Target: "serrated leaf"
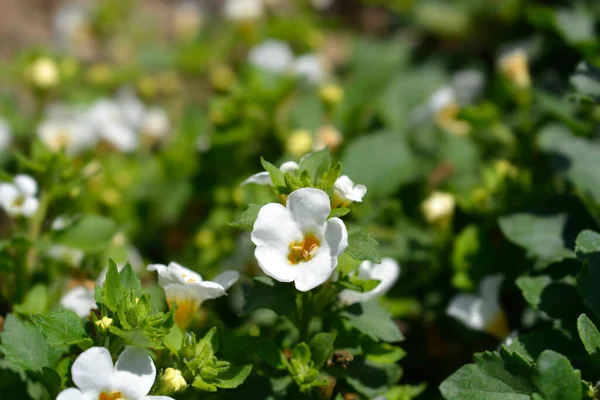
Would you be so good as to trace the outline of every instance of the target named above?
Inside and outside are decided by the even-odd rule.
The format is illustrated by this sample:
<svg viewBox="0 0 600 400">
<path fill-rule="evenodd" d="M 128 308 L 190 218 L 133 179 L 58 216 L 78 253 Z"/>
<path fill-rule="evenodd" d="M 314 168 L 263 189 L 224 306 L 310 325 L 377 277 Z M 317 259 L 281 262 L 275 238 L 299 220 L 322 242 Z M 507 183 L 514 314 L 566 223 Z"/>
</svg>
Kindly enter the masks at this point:
<svg viewBox="0 0 600 400">
<path fill-rule="evenodd" d="M 233 222 L 229 223 L 229 225 L 240 228 L 246 230 L 252 230 L 254 223 L 256 220 L 259 212 L 261 208 L 261 206 L 253 204 L 250 204 L 246 210 Z"/>
<path fill-rule="evenodd" d="M 261 359 L 271 366 L 275 368 L 280 369 L 285 368 L 282 358 L 282 354 L 277 346 L 273 340 L 265 338 L 257 337 L 254 342 L 253 348 L 256 353 Z"/>
<path fill-rule="evenodd" d="M 247 315 L 248 313 L 261 308 L 267 308 L 279 315 L 290 313 L 296 309 L 296 291 L 293 285 L 278 282 L 268 277 L 254 278 L 254 286 L 251 287 L 246 297 L 246 302 L 244 305 L 243 314 Z"/>
<path fill-rule="evenodd" d="M 174 325 L 166 336 L 164 337 L 163 342 L 164 345 L 172 354 L 177 355 L 183 344 L 183 335 L 181 331 L 177 325 Z"/>
<path fill-rule="evenodd" d="M 15 305 L 13 308 L 14 311 L 20 314 L 42 314 L 48 312 L 48 290 L 46 286 L 42 284 L 37 284 L 28 292 L 24 299 L 23 303 Z"/>
<path fill-rule="evenodd" d="M 541 395 L 543 400 L 580 400 L 582 397 L 580 372 L 572 367 L 568 359 L 564 356 L 551 350 L 545 350 L 538 358 L 535 365 L 533 377 L 533 381 L 536 387 L 536 392 Z"/>
<path fill-rule="evenodd" d="M 378 251 L 379 243 L 367 233 L 363 231 L 356 231 L 358 232 L 351 233 L 348 238 L 348 246 L 345 252 L 353 258 L 357 260 L 367 260 L 376 263 L 381 263 L 381 258 Z"/>
<path fill-rule="evenodd" d="M 354 304 L 344 309 L 340 312 L 340 316 L 352 326 L 361 332 L 369 336 L 376 341 L 395 342 L 403 340 L 403 336 L 398 327 L 392 319 L 389 313 L 380 306 L 374 301 Z"/>
<path fill-rule="evenodd" d="M 551 216 L 538 216 L 531 214 L 513 214 L 499 219 L 499 225 L 504 235 L 513 243 L 525 249 L 528 256 L 536 259 L 536 269 L 542 269 L 553 263 L 567 259 L 574 258 L 574 253 L 565 246 L 562 234 L 566 221 L 566 215 L 562 214 Z"/>
<path fill-rule="evenodd" d="M 93 345 L 93 341 L 87 337 L 81 319 L 72 310 L 62 309 L 46 315 L 31 315 L 32 321 L 41 331 L 46 338 L 49 345 L 55 346 L 66 345 L 68 346 L 76 344 L 83 348 L 87 348 Z"/>
<path fill-rule="evenodd" d="M 237 387 L 242 384 L 249 375 L 252 369 L 252 365 L 244 365 L 242 366 L 233 366 L 229 367 L 226 371 L 218 374 L 215 378 L 210 380 L 209 383 L 214 385 L 219 388 L 226 389 L 232 389 Z"/>
<path fill-rule="evenodd" d="M 542 293 L 546 287 L 552 283 L 552 279 L 548 276 L 536 276 L 538 277 L 520 276 L 516 281 L 516 285 L 520 288 L 523 295 L 525 299 L 533 308 L 537 309 L 541 301 L 541 297 Z"/>
<path fill-rule="evenodd" d="M 322 332 L 317 334 L 310 340 L 308 344 L 310 349 L 311 357 L 314 363 L 315 367 L 319 368 L 324 365 L 327 360 L 333 351 L 333 344 L 335 340 L 336 336 L 335 334 Z"/>
<path fill-rule="evenodd" d="M 49 366 L 48 348 L 46 340 L 39 329 L 31 323 L 21 320 L 12 314 L 8 314 L 5 321 L 3 330 L 0 334 L 1 343 L 0 346 L 0 353 L 4 354 L 6 358 L 22 369 L 41 372 L 43 367 Z"/>
<path fill-rule="evenodd" d="M 317 185 L 318 182 L 323 175 L 329 171 L 331 164 L 331 156 L 328 150 L 325 149 L 320 151 L 315 152 L 303 158 L 300 164 L 300 170 L 307 171 L 312 181 L 313 185 Z"/>
<path fill-rule="evenodd" d="M 122 285 L 118 269 L 114 261 L 110 260 L 109 259 L 105 282 L 103 284 L 101 292 L 104 303 L 111 311 L 116 312 L 125 292 L 125 288 Z"/>
<path fill-rule="evenodd" d="M 600 351 L 600 333 L 595 325 L 585 314 L 581 314 L 577 321 L 577 326 L 580 338 L 588 354 L 596 357 L 600 356 L 599 349 Z"/>
<path fill-rule="evenodd" d="M 113 237 L 118 231 L 118 227 L 112 219 L 96 215 L 86 215 L 74 221 L 68 228 L 57 232 L 56 242 L 67 246 L 87 251 L 96 251 L 101 250 L 109 245 Z"/>
<path fill-rule="evenodd" d="M 275 187 L 285 187 L 285 182 L 284 173 L 278 168 L 274 165 L 267 161 L 261 157 L 261 164 L 265 170 L 268 172 Z"/>
<path fill-rule="evenodd" d="M 372 362 L 380 364 L 391 364 L 395 363 L 404 357 L 406 353 L 402 348 L 386 343 L 374 343 L 365 350 L 366 359 Z"/>
<path fill-rule="evenodd" d="M 120 280 L 123 286 L 126 290 L 133 289 L 136 296 L 141 297 L 143 293 L 142 285 L 140 280 L 133 270 L 133 269 L 128 262 L 123 269 L 119 273 Z"/>
</svg>

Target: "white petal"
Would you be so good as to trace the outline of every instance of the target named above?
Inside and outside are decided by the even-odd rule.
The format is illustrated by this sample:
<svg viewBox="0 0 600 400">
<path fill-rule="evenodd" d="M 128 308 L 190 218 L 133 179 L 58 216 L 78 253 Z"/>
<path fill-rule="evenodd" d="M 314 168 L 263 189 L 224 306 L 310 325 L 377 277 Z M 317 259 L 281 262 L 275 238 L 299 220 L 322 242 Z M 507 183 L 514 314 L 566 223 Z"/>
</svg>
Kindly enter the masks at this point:
<svg viewBox="0 0 600 400">
<path fill-rule="evenodd" d="M 255 256 L 260 267 L 265 274 L 281 282 L 290 282 L 294 280 L 298 272 L 298 267 L 290 263 L 287 257 L 288 252 L 286 247 L 278 249 L 267 246 L 258 246 L 255 250 Z"/>
<path fill-rule="evenodd" d="M 483 298 L 488 299 L 499 299 L 500 289 L 502 284 L 504 280 L 504 276 L 501 274 L 497 274 L 495 275 L 489 275 L 482 279 L 479 286 L 479 292 Z"/>
<path fill-rule="evenodd" d="M 34 196 L 37 192 L 38 186 L 37 188 L 37 183 L 30 175 L 19 174 L 14 177 L 14 183 L 17 188 L 21 194 L 28 196 Z"/>
<path fill-rule="evenodd" d="M 293 219 L 300 227 L 303 233 L 309 233 L 320 234 L 323 226 L 331 210 L 330 202 L 329 198 L 325 192 L 321 190 L 312 188 L 303 188 L 295 191 L 290 194 L 287 201 L 287 207 Z"/>
<path fill-rule="evenodd" d="M 14 216 L 18 214 L 19 210 L 14 207 L 15 200 L 19 197 L 19 191 L 14 185 L 6 183 L 2 183 L 0 186 L 0 204 L 6 211 L 9 215 Z"/>
<path fill-rule="evenodd" d="M 121 392 L 131 398 L 140 398 L 146 396 L 152 387 L 156 376 L 156 369 L 150 356 L 144 350 L 132 346 L 125 349 L 120 355 L 117 361 L 112 382 L 112 389 Z"/>
<path fill-rule="evenodd" d="M 240 276 L 238 272 L 236 271 L 229 270 L 222 273 L 217 276 L 213 279 L 213 281 L 219 284 L 223 287 L 224 290 L 228 290 L 232 285 L 236 283 Z"/>
<path fill-rule="evenodd" d="M 481 308 L 481 299 L 473 294 L 459 294 L 454 296 L 449 305 L 446 311 L 446 314 L 457 319 L 472 329 L 480 330 L 484 329 L 484 322 L 480 312 Z"/>
<path fill-rule="evenodd" d="M 324 80 L 326 74 L 325 69 L 320 59 L 317 55 L 313 54 L 307 54 L 301 56 L 297 58 L 293 65 L 293 69 L 296 75 L 304 79 L 312 84 L 316 84 Z"/>
<path fill-rule="evenodd" d="M 254 67 L 275 73 L 283 73 L 290 68 L 293 62 L 294 56 L 290 47 L 287 43 L 277 40 L 265 40 L 263 43 L 251 49 L 248 55 L 248 62 Z"/>
<path fill-rule="evenodd" d="M 345 251 L 348 246 L 348 234 L 345 225 L 341 219 L 337 218 L 332 218 L 326 222 L 324 237 L 328 245 L 330 252 L 330 257 L 338 257 Z"/>
<path fill-rule="evenodd" d="M 242 182 L 241 185 L 242 186 L 246 185 L 251 183 L 261 185 L 271 185 L 272 181 L 268 172 L 261 172 L 251 176 Z"/>
<path fill-rule="evenodd" d="M 226 292 L 222 285 L 216 282 L 208 281 L 204 281 L 194 285 L 198 287 L 193 294 L 193 298 L 198 299 L 200 303 L 206 300 L 215 299 L 226 295 Z"/>
<path fill-rule="evenodd" d="M 157 271 L 159 284 L 164 287 L 169 285 L 178 284 L 184 284 L 188 281 L 198 282 L 202 282 L 201 276 L 195 272 L 174 262 L 172 262 L 167 266 L 160 264 L 152 264 L 147 267 L 147 271 Z"/>
<path fill-rule="evenodd" d="M 257 246 L 269 246 L 275 248 L 283 248 L 287 255 L 289 243 L 294 240 L 302 240 L 303 235 L 295 221 L 293 221 L 290 212 L 282 204 L 270 203 L 265 205 L 260 209 L 251 234 L 251 240 Z"/>
<path fill-rule="evenodd" d="M 286 162 L 284 162 L 280 167 L 279 169 L 284 173 L 286 173 L 294 171 L 298 169 L 299 169 L 299 165 L 296 162 L 290 161 Z"/>
<path fill-rule="evenodd" d="M 73 364 L 71 369 L 72 375 L 72 379 L 76 386 L 84 392 L 93 391 L 99 392 L 111 386 L 113 371 L 113 363 L 110 353 L 106 348 L 100 347 L 92 347 L 79 355 Z"/>
<path fill-rule="evenodd" d="M 122 123 L 106 122 L 100 133 L 102 138 L 112 145 L 118 150 L 124 152 L 132 152 L 137 148 L 138 142 L 136 133 L 129 127 Z"/>
<path fill-rule="evenodd" d="M 74 312 L 81 318 L 87 318 L 92 310 L 98 308 L 94 296 L 94 292 L 82 286 L 77 286 L 69 291 L 61 298 L 60 302 L 61 306 Z"/>
<path fill-rule="evenodd" d="M 388 292 L 398 279 L 400 272 L 400 268 L 398 264 L 394 259 L 388 258 L 383 258 L 381 264 L 375 264 L 368 261 L 364 261 L 360 264 L 358 277 L 361 279 L 373 279 L 381 281 L 375 288 L 370 291 L 362 293 L 350 290 L 343 290 L 340 294 L 340 300 L 345 304 L 351 304 L 357 302 L 365 302 L 382 295 Z"/>
<path fill-rule="evenodd" d="M 37 198 L 31 197 L 27 197 L 21 206 L 21 214 L 27 217 L 29 217 L 33 215 L 37 210 L 39 206 L 39 201 Z"/>
<path fill-rule="evenodd" d="M 321 247 L 314 258 L 307 262 L 300 263 L 295 267 L 298 269 L 296 277 L 294 281 L 296 289 L 304 292 L 308 291 L 322 284 L 328 280 L 337 265 L 337 257 L 332 257 L 325 251 L 320 251 Z"/>
<path fill-rule="evenodd" d="M 69 388 L 60 392 L 56 398 L 56 400 L 83 400 L 83 394 L 79 389 L 73 388 Z"/>
</svg>

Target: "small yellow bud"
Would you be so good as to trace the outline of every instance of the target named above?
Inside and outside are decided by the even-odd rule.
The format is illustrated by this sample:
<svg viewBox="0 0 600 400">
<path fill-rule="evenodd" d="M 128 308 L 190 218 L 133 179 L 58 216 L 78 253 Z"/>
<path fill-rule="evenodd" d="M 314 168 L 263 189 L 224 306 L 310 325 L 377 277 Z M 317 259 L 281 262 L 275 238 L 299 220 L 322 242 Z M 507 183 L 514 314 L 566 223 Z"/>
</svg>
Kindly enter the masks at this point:
<svg viewBox="0 0 600 400">
<path fill-rule="evenodd" d="M 422 210 L 425 218 L 429 223 L 433 223 L 444 220 L 452 216 L 455 208 L 455 199 L 453 195 L 449 193 L 438 192 L 434 192 L 422 203 Z"/>
<path fill-rule="evenodd" d="M 34 85 L 42 89 L 48 89 L 57 85 L 59 81 L 59 71 L 55 61 L 47 57 L 43 57 L 36 60 L 29 68 L 29 78 Z"/>
<path fill-rule="evenodd" d="M 344 94 L 343 88 L 338 85 L 334 84 L 328 84 L 320 88 L 320 95 L 323 102 L 330 105 L 334 105 L 339 103 L 343 100 Z"/>
<path fill-rule="evenodd" d="M 518 168 L 508 161 L 503 159 L 501 160 L 497 160 L 494 164 L 494 168 L 496 172 L 501 178 L 510 177 L 515 178 L 518 174 Z"/>
<path fill-rule="evenodd" d="M 313 139 L 312 135 L 309 131 L 305 130 L 296 130 L 287 138 L 285 147 L 287 151 L 293 155 L 298 157 L 302 156 L 311 151 L 313 143 Z"/>
<path fill-rule="evenodd" d="M 202 229 L 196 234 L 195 241 L 196 245 L 200 248 L 208 248 L 214 245 L 215 241 L 215 235 L 213 231 L 208 229 Z"/>
<path fill-rule="evenodd" d="M 108 65 L 104 64 L 98 64 L 93 66 L 87 71 L 86 75 L 86 79 L 89 83 L 94 85 L 101 86 L 107 85 L 113 80 L 113 75 L 112 71 Z"/>
<path fill-rule="evenodd" d="M 317 133 L 317 138 L 314 144 L 313 149 L 314 151 L 318 151 L 323 149 L 329 147 L 330 150 L 335 151 L 343 142 L 343 137 L 337 128 L 331 125 L 325 125 L 320 127 Z"/>
<path fill-rule="evenodd" d="M 147 98 L 155 97 L 158 92 L 158 85 L 155 78 L 151 76 L 146 75 L 141 77 L 138 81 L 137 86 L 140 94 Z"/>
<path fill-rule="evenodd" d="M 210 79 L 211 83 L 215 89 L 223 91 L 229 90 L 235 81 L 235 75 L 233 71 L 228 66 L 224 65 L 219 65 L 210 70 Z"/>
<path fill-rule="evenodd" d="M 164 371 L 163 378 L 163 384 L 166 389 L 169 389 L 175 392 L 179 391 L 186 387 L 187 387 L 187 383 L 183 377 L 181 371 L 173 368 L 168 368 Z"/>
<path fill-rule="evenodd" d="M 121 203 L 122 198 L 120 193 L 117 190 L 110 188 L 104 191 L 101 196 L 102 201 L 108 206 L 112 207 L 117 205 Z"/>
<path fill-rule="evenodd" d="M 95 322 L 95 324 L 102 332 L 106 332 L 112 324 L 113 323 L 113 319 L 105 316 L 103 318 Z"/>
<path fill-rule="evenodd" d="M 498 63 L 498 67 L 501 73 L 505 75 L 510 82 L 519 88 L 528 88 L 531 84 L 527 53 L 522 49 L 517 49 L 500 57 Z"/>
<path fill-rule="evenodd" d="M 116 248 L 121 247 L 126 244 L 127 240 L 126 235 L 122 232 L 118 232 L 112 237 L 111 242 L 111 246 Z"/>
</svg>

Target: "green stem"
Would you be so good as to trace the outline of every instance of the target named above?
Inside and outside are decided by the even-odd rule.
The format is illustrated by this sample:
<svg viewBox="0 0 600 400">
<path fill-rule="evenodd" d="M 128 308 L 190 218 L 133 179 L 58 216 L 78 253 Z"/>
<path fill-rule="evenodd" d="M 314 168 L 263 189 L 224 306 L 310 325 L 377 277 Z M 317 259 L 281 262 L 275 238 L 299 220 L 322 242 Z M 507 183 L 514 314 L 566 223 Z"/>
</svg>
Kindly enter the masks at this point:
<svg viewBox="0 0 600 400">
<path fill-rule="evenodd" d="M 308 339 L 308 335 L 309 327 L 313 312 L 312 307 L 312 296 L 310 292 L 300 293 L 297 297 L 297 315 L 298 313 L 297 325 L 296 323 L 299 333 L 299 341 L 302 342 L 306 341 Z"/>
<path fill-rule="evenodd" d="M 29 230 L 27 234 L 27 238 L 32 244 L 27 253 L 26 260 L 26 273 L 27 275 L 31 274 L 35 266 L 37 257 L 37 250 L 35 243 L 39 236 L 40 235 L 43 222 L 46 216 L 50 201 L 50 194 L 46 191 L 41 194 L 39 207 L 35 214 L 32 217 L 30 221 Z"/>
</svg>

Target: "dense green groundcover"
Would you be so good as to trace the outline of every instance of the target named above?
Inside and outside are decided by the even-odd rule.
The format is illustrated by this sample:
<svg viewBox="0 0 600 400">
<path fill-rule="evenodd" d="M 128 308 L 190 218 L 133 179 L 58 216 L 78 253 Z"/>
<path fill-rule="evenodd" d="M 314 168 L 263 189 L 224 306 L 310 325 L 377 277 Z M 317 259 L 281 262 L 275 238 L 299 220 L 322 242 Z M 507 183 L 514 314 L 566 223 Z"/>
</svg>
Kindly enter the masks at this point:
<svg viewBox="0 0 600 400">
<path fill-rule="evenodd" d="M 161 2 L 108 0 L 67 2 L 53 9 L 54 33 L 45 45 L 23 47 L 0 65 L 0 397 L 4 399 L 166 399 L 336 399 L 559 400 L 600 399 L 600 114 L 599 5 L 595 1 L 443 0 L 249 0 Z"/>
</svg>

